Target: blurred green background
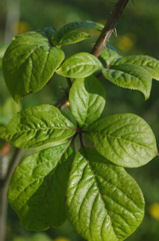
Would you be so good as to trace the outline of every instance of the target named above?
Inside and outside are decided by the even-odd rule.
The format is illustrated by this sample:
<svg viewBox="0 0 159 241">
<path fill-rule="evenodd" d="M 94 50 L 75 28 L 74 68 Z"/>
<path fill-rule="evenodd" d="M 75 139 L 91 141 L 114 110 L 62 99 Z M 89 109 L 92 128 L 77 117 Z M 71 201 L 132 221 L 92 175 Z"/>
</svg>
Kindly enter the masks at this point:
<svg viewBox="0 0 159 241">
<path fill-rule="evenodd" d="M 22 33 L 26 31 L 39 29 L 48 26 L 52 26 L 57 28 L 69 22 L 88 19 L 104 23 L 108 16 L 116 1 L 114 0 L 21 0 L 0 0 L 0 46 L 7 44 L 16 33 Z M 159 59 L 159 0 L 135 0 L 130 2 L 118 24 L 117 29 L 118 36 L 112 36 L 110 43 L 114 45 L 122 55 L 139 54 L 147 54 Z M 146 214 L 142 224 L 138 229 L 127 241 L 159 241 L 159 157 L 149 163 L 147 166 L 136 169 L 128 170 L 137 180 L 143 191 L 146 202 Z M 101 79 L 106 89 L 107 97 L 107 106 L 105 110 L 105 114 L 131 112 L 135 113 L 143 117 L 152 127 L 159 144 L 159 83 L 153 81 L 153 86 L 151 96 L 149 100 L 145 102 L 143 96 L 137 92 L 119 88 Z M 6 241 L 49 241 L 53 240 L 58 241 L 78 241 L 82 240 L 73 230 L 70 224 L 66 223 L 57 230 L 51 229 L 47 232 L 40 234 L 29 232 L 22 227 L 15 213 L 9 208 L 8 213 Z M 57 77 L 47 85 L 43 90 L 36 94 L 25 97 L 22 103 L 22 107 L 44 103 L 56 104 L 63 94 L 66 87 L 65 81 L 61 78 Z M 9 99 L 9 94 L 4 83 L 2 73 L 0 70 L 0 123 L 6 124 L 11 116 L 19 107 L 15 105 L 13 101 Z M 93 46 L 93 42 L 78 44 L 65 49 L 68 55 L 78 51 L 88 51 Z M 4 53 L 1 47 L 0 56 Z"/>
</svg>

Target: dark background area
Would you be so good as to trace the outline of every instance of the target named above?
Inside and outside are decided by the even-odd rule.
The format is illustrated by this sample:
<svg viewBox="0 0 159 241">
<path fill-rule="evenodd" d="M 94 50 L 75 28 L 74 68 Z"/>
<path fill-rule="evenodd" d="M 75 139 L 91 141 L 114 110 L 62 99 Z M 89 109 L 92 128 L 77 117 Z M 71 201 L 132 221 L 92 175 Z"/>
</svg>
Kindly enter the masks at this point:
<svg viewBox="0 0 159 241">
<path fill-rule="evenodd" d="M 27 0 L 0 0 L 0 46 L 9 43 L 12 37 L 17 33 L 22 33 L 26 31 L 34 30 L 49 26 L 57 28 L 69 22 L 80 20 L 93 20 L 104 24 L 111 10 L 116 2 L 115 0 Z M 142 54 L 146 54 L 155 57 L 159 59 L 159 0 L 135 0 L 130 2 L 117 26 L 117 31 L 118 35 L 111 37 L 110 43 L 116 47 L 121 55 Z M 105 110 L 105 114 L 132 112 L 137 114 L 144 118 L 151 126 L 159 143 L 159 83 L 154 80 L 150 99 L 145 102 L 144 97 L 138 92 L 120 88 L 109 83 L 105 80 L 101 80 L 106 89 L 107 99 L 107 105 Z M 142 224 L 138 229 L 127 241 L 159 241 L 159 158 L 156 158 L 147 165 L 141 168 L 128 170 L 137 180 L 144 194 L 146 202 L 146 214 Z M 73 230 L 70 224 L 66 223 L 57 230 L 52 229 L 42 234 L 37 234 L 27 231 L 21 226 L 15 213 L 9 208 L 8 212 L 7 229 L 7 241 L 47 241 L 51 240 L 62 241 L 78 241 L 82 240 Z M 38 93 L 25 97 L 22 103 L 22 107 L 44 103 L 56 104 L 61 96 L 66 85 L 64 81 L 61 77 L 56 77 L 55 80 L 50 82 L 43 90 Z M 12 114 L 14 103 L 12 103 L 12 109 L 10 103 L 9 94 L 4 83 L 2 72 L 0 72 L 0 123 L 6 123 Z M 79 51 L 89 51 L 90 47 L 88 42 L 83 43 L 72 46 L 65 49 L 68 55 L 72 54 Z M 95 39 L 90 44 L 92 47 Z"/>
</svg>

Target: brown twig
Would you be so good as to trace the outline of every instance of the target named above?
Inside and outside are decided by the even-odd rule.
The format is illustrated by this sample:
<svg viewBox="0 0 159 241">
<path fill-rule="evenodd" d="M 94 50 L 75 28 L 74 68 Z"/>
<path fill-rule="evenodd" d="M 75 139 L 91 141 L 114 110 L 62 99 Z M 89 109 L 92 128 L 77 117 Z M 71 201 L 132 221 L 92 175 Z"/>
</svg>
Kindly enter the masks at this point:
<svg viewBox="0 0 159 241">
<path fill-rule="evenodd" d="M 114 30 L 117 23 L 125 8 L 129 1 L 130 0 L 118 0 L 118 1 L 115 6 L 113 10 L 108 19 L 107 23 L 105 25 L 101 34 L 97 40 L 97 41 L 93 49 L 92 54 L 98 57 L 103 49 L 106 45 L 107 41 L 108 42 L 111 35 Z"/>
</svg>

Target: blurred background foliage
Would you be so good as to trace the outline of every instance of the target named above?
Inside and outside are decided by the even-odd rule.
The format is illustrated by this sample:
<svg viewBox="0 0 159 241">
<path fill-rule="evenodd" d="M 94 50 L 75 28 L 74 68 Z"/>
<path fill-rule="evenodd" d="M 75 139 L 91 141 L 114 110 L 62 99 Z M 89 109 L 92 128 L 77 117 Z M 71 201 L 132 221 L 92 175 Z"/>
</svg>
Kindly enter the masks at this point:
<svg viewBox="0 0 159 241">
<path fill-rule="evenodd" d="M 35 0 L 0 0 L 0 68 L 1 70 L 1 59 L 8 43 L 13 35 L 31 30 L 40 29 L 47 26 L 52 26 L 57 28 L 69 22 L 88 19 L 104 23 L 116 1 L 116 0 Z M 159 59 L 159 0 L 132 0 L 117 26 L 117 36 L 112 36 L 110 43 L 116 47 L 121 55 L 140 54 L 147 54 Z M 133 235 L 126 240 L 131 241 L 159 241 L 159 156 L 143 168 L 128 170 L 137 180 L 143 191 L 146 201 L 146 214 L 143 223 Z M 105 114 L 131 112 L 135 113 L 143 117 L 152 126 L 159 144 L 159 83 L 153 81 L 153 86 L 151 96 L 149 100 L 145 102 L 143 97 L 140 93 L 116 87 L 102 79 L 102 82 L 106 89 L 107 99 L 107 105 L 105 109 Z M 78 241 L 82 240 L 73 230 L 72 226 L 67 222 L 58 229 L 51 229 L 45 233 L 35 234 L 26 230 L 21 226 L 15 213 L 9 207 L 7 226 L 7 241 Z M 25 97 L 21 105 L 24 107 L 44 103 L 57 104 L 59 100 L 63 97 L 67 85 L 64 79 L 55 75 L 52 80 L 41 92 Z M 20 109 L 20 105 L 15 103 L 10 97 L 3 79 L 2 71 L 0 70 L 0 124 L 6 124 L 14 113 Z M 93 40 L 65 48 L 67 56 L 79 51 L 89 51 L 95 41 L 97 34 Z"/>
</svg>

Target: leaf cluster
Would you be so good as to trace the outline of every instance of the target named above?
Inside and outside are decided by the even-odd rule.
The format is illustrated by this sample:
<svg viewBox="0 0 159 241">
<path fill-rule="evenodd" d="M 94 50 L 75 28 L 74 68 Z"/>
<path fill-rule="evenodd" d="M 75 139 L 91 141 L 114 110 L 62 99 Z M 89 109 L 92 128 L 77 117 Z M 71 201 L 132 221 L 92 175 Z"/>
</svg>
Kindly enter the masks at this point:
<svg viewBox="0 0 159 241">
<path fill-rule="evenodd" d="M 72 85 L 69 92 L 69 107 L 63 110 L 48 104 L 28 107 L 15 115 L 6 127 L 1 130 L 0 137 L 6 140 L 14 146 L 27 150 L 32 149 L 34 153 L 25 158 L 18 166 L 13 176 L 9 187 L 8 198 L 11 205 L 18 215 L 23 225 L 32 230 L 39 231 L 60 225 L 68 218 L 82 237 L 90 241 L 122 241 L 134 232 L 143 219 L 144 211 L 144 198 L 138 185 L 132 177 L 126 172 L 125 167 L 130 168 L 142 166 L 152 160 L 157 154 L 156 139 L 150 126 L 140 117 L 132 113 L 118 114 L 102 117 L 106 102 L 106 95 L 105 90 L 97 77 L 101 73 L 105 78 L 118 86 L 141 91 L 147 100 L 149 98 L 152 84 L 152 78 L 159 80 L 159 61 L 149 56 L 135 56 L 121 57 L 113 48 L 109 46 L 103 50 L 99 59 L 87 52 L 77 53 L 65 60 L 65 54 L 61 47 L 67 44 L 73 44 L 84 40 L 91 36 L 88 32 L 79 32 L 78 28 L 94 28 L 101 31 L 104 26 L 90 21 L 84 21 L 68 24 L 56 31 L 51 28 L 47 28 L 40 32 L 31 32 L 16 36 L 8 47 L 3 59 L 3 70 L 6 83 L 13 98 L 17 101 L 26 95 L 36 92 L 43 88 L 55 73 L 61 76 L 68 78 Z"/>
</svg>

